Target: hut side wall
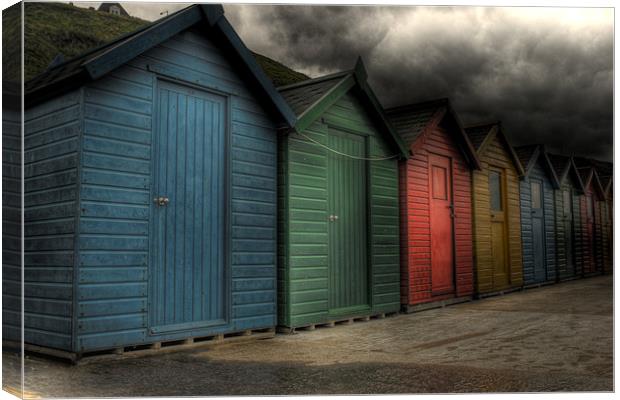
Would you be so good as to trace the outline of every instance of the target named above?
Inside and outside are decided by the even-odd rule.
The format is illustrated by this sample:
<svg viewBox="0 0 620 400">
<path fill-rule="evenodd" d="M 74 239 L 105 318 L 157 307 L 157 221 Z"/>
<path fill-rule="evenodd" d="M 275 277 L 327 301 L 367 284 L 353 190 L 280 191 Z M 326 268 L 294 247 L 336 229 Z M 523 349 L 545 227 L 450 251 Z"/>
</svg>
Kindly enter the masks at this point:
<svg viewBox="0 0 620 400">
<path fill-rule="evenodd" d="M 276 296 L 275 244 L 276 240 L 276 137 L 274 125 L 261 106 L 261 101 L 253 96 L 219 48 L 200 33 L 188 30 L 157 46 L 85 89 L 83 152 L 82 156 L 79 261 L 77 298 L 78 316 L 78 351 L 82 351 L 223 332 L 275 326 Z M 229 93 L 229 147 L 230 169 L 226 178 L 230 185 L 229 194 L 232 220 L 227 231 L 232 237 L 227 256 L 231 269 L 227 272 L 231 317 L 225 326 L 152 336 L 148 333 L 149 291 L 149 223 L 152 207 L 151 178 L 155 99 L 157 79 L 147 66 L 177 80 Z"/>
<path fill-rule="evenodd" d="M 575 230 L 575 254 L 576 276 L 582 276 L 584 271 L 585 261 L 586 256 L 585 251 L 585 224 L 583 220 L 585 205 L 585 198 L 582 194 L 573 193 L 573 208 L 575 223 L 574 222 Z M 583 208 L 581 207 L 583 202 Z"/>
<path fill-rule="evenodd" d="M 401 296 L 404 304 L 416 304 L 434 300 L 432 292 L 431 228 L 429 194 L 429 176 L 428 157 L 430 153 L 449 157 L 452 161 L 452 193 L 454 205 L 456 288 L 455 294 L 447 297 L 458 297 L 471 295 L 473 291 L 473 268 L 471 190 L 471 171 L 466 161 L 451 137 L 447 127 L 440 125 L 426 137 L 425 145 L 408 160 L 401 162 L 401 172 L 406 168 L 406 176 L 401 176 L 401 280 Z"/>
<path fill-rule="evenodd" d="M 73 292 L 75 227 L 78 194 L 77 189 L 79 141 L 81 129 L 81 91 L 77 90 L 48 101 L 26 111 L 25 116 L 24 159 L 24 261 L 24 333 L 26 342 L 43 346 L 66 350 L 72 350 L 73 326 L 72 315 L 74 296 Z M 4 277 L 5 307 L 18 308 L 20 285 L 19 269 L 12 268 Z M 7 313 L 4 322 L 9 334 L 7 338 L 13 337 L 19 325 L 19 314 Z"/>
<path fill-rule="evenodd" d="M 579 196 L 581 226 L 581 235 L 582 261 L 582 275 L 588 275 L 595 272 L 595 263 L 593 251 L 594 249 L 594 229 L 590 230 L 588 224 L 587 203 L 586 194 Z M 589 188 L 586 188 L 586 192 L 588 192 Z"/>
<path fill-rule="evenodd" d="M 21 318 L 22 310 L 21 303 L 22 289 L 21 285 L 22 223 L 22 166 L 21 111 L 8 108 L 6 96 L 2 112 L 2 154 L 3 159 L 2 172 L 2 221 L 3 225 L 2 242 L 2 267 L 3 287 L 2 298 L 3 320 L 3 337 L 8 340 L 17 341 L 21 340 Z M 30 311 L 37 311 L 31 307 Z"/>
<path fill-rule="evenodd" d="M 532 168 L 527 178 L 520 180 L 520 187 L 521 223 L 523 268 L 523 279 L 525 284 L 540 283 L 556 279 L 556 273 L 555 218 L 554 199 L 554 189 L 543 166 L 541 165 L 539 160 Z M 544 242 L 545 274 L 546 278 L 542 281 L 537 281 L 535 277 L 533 231 L 531 201 L 532 203 L 531 190 L 531 180 L 534 179 L 542 182 L 543 198 L 543 211 L 545 243 Z"/>
<path fill-rule="evenodd" d="M 509 286 L 514 287 L 521 286 L 523 282 L 520 221 L 519 181 L 515 167 L 504 147 L 496 136 L 480 156 L 482 170 L 473 172 L 473 203 L 474 227 L 475 291 L 482 294 L 503 289 L 494 285 L 493 280 L 491 245 L 491 230 L 488 169 L 490 165 L 504 169 L 506 176 L 506 187 L 508 243 L 508 257 L 510 282 Z"/>
<path fill-rule="evenodd" d="M 605 228 L 603 224 L 604 205 L 605 201 L 604 200 L 600 200 L 595 197 L 594 202 L 595 207 L 594 220 L 594 227 L 595 233 L 594 242 L 595 266 L 596 272 L 603 273 L 605 268 L 605 253 L 606 239 Z"/>
<path fill-rule="evenodd" d="M 611 213 L 609 208 L 611 200 L 607 199 L 602 203 L 601 207 L 603 231 L 603 272 L 608 274 L 613 272 L 613 244 L 611 232 L 612 232 L 612 226 L 610 217 Z"/>
<path fill-rule="evenodd" d="M 280 251 L 279 258 L 279 299 L 283 301 L 280 306 L 279 324 L 293 327 L 328 321 L 328 289 L 327 150 L 294 133 L 280 143 L 279 202 Z M 399 311 L 400 303 L 398 173 L 397 160 L 368 162 L 369 182 L 368 186 L 370 207 L 368 223 L 370 227 L 368 259 L 370 271 L 371 313 Z M 350 92 L 339 100 L 303 133 L 322 144 L 327 145 L 329 125 L 369 136 L 369 156 L 376 157 L 394 153 L 387 145 L 355 95 Z"/>
<path fill-rule="evenodd" d="M 579 196 L 575 194 L 575 188 L 573 184 L 570 180 L 566 180 L 562 185 L 561 190 L 554 190 L 555 206 L 555 230 L 556 234 L 555 238 L 556 246 L 555 245 L 557 274 L 556 275 L 558 280 L 566 280 L 580 275 L 582 269 L 580 236 L 581 234 L 581 222 L 579 209 L 574 205 L 578 203 Z M 571 234 L 565 230 L 564 221 L 564 213 L 565 213 L 562 190 L 570 190 L 573 194 L 571 200 L 573 204 L 573 239 L 572 237 L 574 271 L 568 270 L 566 248 L 567 235 Z"/>
</svg>

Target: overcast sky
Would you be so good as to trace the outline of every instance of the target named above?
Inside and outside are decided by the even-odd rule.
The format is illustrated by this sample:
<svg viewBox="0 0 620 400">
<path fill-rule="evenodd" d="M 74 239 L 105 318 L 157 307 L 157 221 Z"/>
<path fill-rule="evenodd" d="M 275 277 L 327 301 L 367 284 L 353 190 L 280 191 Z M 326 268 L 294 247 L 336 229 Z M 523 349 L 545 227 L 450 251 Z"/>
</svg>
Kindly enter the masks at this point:
<svg viewBox="0 0 620 400">
<path fill-rule="evenodd" d="M 613 105 L 613 9 L 500 7 L 496 8 L 457 7 L 293 6 L 241 5 L 225 4 L 226 15 L 248 47 L 313 77 L 352 67 L 358 55 L 362 56 L 368 70 L 370 83 L 385 107 L 449 96 L 465 125 L 492 120 L 501 120 L 514 145 L 545 142 L 551 150 L 569 154 L 573 152 L 612 161 Z M 151 20 L 157 19 L 162 10 L 175 11 L 185 5 L 165 3 L 122 3 L 131 15 Z"/>
</svg>

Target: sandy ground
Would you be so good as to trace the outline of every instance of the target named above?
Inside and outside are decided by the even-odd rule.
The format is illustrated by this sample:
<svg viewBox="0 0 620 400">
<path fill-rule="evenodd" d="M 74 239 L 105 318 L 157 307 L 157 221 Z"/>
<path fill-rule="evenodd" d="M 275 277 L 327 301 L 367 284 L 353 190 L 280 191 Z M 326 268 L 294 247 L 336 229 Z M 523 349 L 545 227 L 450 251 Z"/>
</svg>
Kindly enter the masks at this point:
<svg viewBox="0 0 620 400">
<path fill-rule="evenodd" d="M 144 357 L 110 360 L 75 366 L 47 358 L 28 356 L 25 361 L 26 393 L 27 397 L 124 396 L 169 396 L 325 394 L 412 393 L 555 391 L 613 391 L 613 279 L 609 275 L 559 284 L 418 313 L 325 328 L 267 339 Z M 17 387 L 19 357 L 5 351 L 3 374 L 5 387 Z"/>
</svg>

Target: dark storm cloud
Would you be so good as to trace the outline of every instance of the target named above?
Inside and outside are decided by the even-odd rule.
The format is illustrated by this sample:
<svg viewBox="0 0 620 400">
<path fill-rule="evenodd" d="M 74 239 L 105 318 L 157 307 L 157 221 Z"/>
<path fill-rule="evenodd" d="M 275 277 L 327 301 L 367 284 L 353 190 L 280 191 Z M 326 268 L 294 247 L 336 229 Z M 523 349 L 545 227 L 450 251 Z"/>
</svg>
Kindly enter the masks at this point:
<svg viewBox="0 0 620 400">
<path fill-rule="evenodd" d="M 384 105 L 389 106 L 449 96 L 465 124 L 501 119 L 515 145 L 537 142 L 545 142 L 552 151 L 575 152 L 608 160 L 612 159 L 613 17 L 609 10 L 594 9 L 424 7 L 359 7 L 226 5 L 226 14 L 249 47 L 314 77 L 323 74 L 352 67 L 358 54 L 364 58 L 372 86 Z"/>
</svg>

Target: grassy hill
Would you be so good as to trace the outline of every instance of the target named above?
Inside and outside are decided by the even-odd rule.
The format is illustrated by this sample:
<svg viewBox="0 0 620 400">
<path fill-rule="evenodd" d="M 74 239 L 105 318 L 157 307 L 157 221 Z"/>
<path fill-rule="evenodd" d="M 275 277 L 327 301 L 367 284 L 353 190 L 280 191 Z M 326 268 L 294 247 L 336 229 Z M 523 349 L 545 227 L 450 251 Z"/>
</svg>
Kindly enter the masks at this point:
<svg viewBox="0 0 620 400">
<path fill-rule="evenodd" d="M 45 3 L 25 2 L 25 47 L 24 51 L 25 65 L 25 77 L 27 81 L 45 70 L 58 53 L 62 53 L 66 60 L 112 40 L 117 37 L 142 27 L 150 22 L 134 17 L 119 16 L 62 3 Z M 295 71 L 272 59 L 255 53 L 256 59 L 277 86 L 309 79 L 306 75 Z M 18 40 L 19 34 L 19 7 L 13 7 L 3 12 L 3 40 Z M 3 46 L 3 55 L 6 65 L 4 70 L 7 75 L 4 79 L 15 80 L 19 78 L 9 71 L 20 71 L 10 64 L 19 63 L 19 46 Z"/>
</svg>

